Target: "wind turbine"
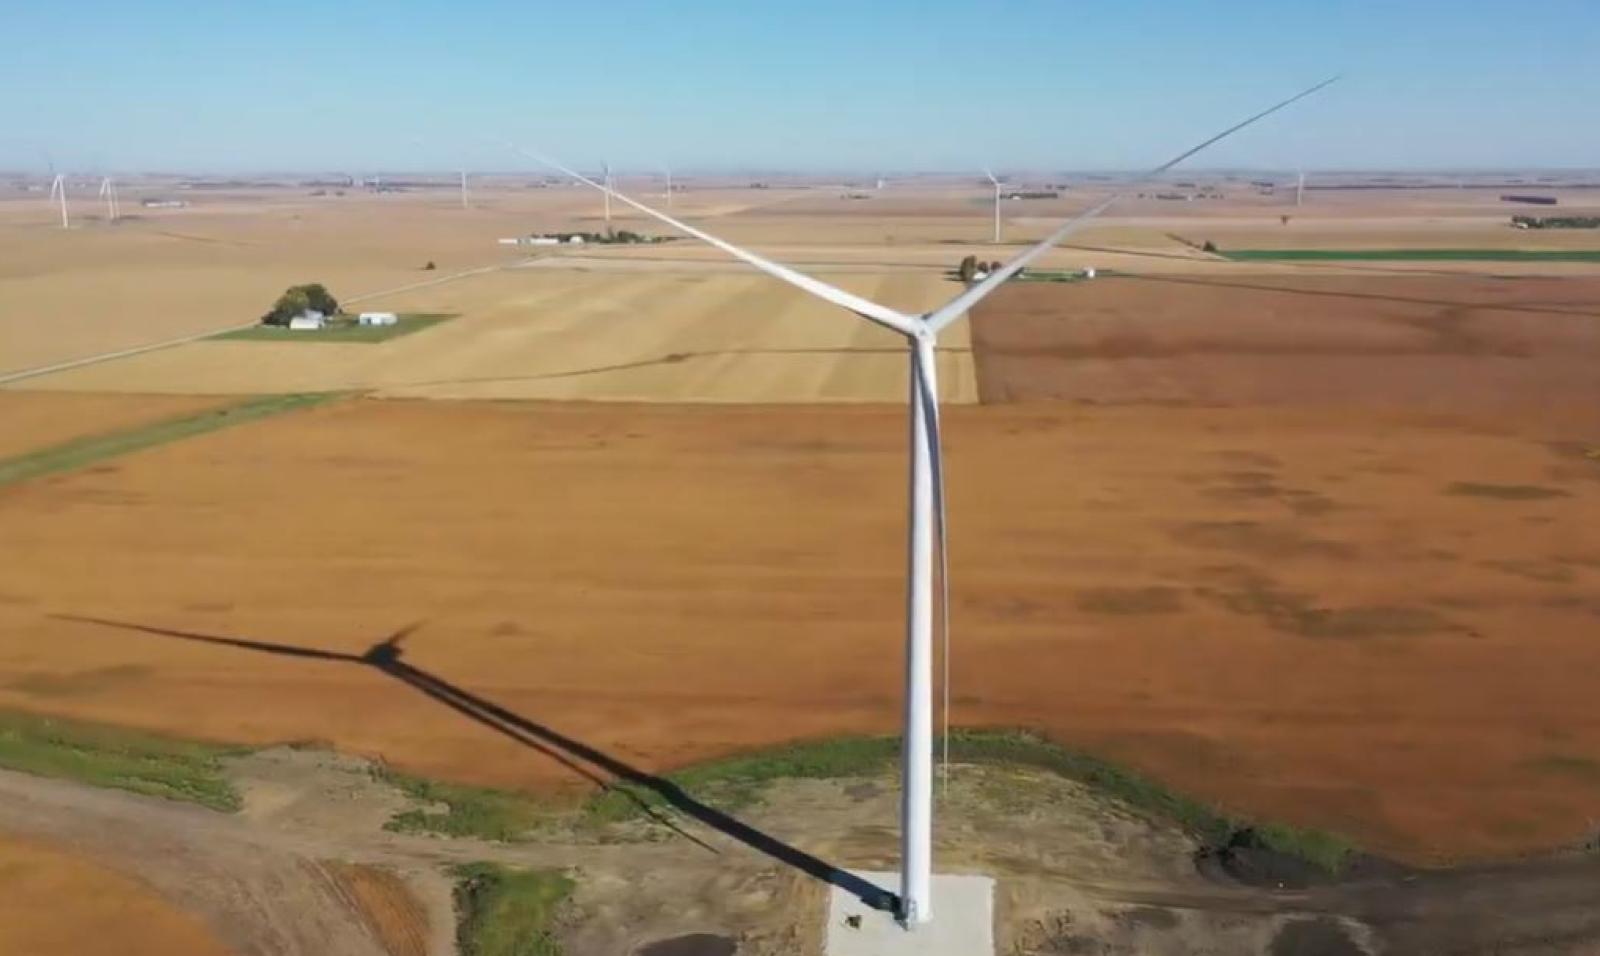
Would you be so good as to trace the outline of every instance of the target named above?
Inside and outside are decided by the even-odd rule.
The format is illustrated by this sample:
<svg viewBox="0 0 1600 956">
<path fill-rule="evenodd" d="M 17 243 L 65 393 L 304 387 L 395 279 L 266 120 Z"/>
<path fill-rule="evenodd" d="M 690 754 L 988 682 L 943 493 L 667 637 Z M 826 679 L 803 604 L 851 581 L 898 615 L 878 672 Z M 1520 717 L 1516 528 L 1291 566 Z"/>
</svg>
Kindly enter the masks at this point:
<svg viewBox="0 0 1600 956">
<path fill-rule="evenodd" d="M 58 200 L 61 218 L 61 228 L 66 229 L 70 228 L 66 191 L 66 182 L 63 174 L 57 173 L 53 178 L 50 194 L 50 199 Z"/>
<path fill-rule="evenodd" d="M 99 191 L 99 196 L 105 199 L 107 204 L 108 222 L 116 222 L 121 214 L 115 185 L 111 177 L 107 176 L 102 179 Z"/>
<path fill-rule="evenodd" d="M 942 597 L 939 619 L 948 624 L 948 587 L 944 492 L 935 357 L 938 334 L 1040 256 L 1126 195 L 1122 190 L 1062 223 L 1049 235 L 931 312 L 913 315 L 876 303 L 744 249 L 613 190 L 608 179 L 600 183 L 553 159 L 527 149 L 512 147 L 522 154 L 690 236 L 697 238 L 772 276 L 905 337 L 909 362 L 909 443 L 910 447 L 908 563 L 903 760 L 901 891 L 898 916 L 908 930 L 931 921 L 933 702 L 932 698 L 935 540 L 936 532 Z M 1143 178 L 1156 177 L 1202 150 L 1337 81 L 1336 76 L 1300 92 L 1232 126 L 1149 171 Z"/>
<path fill-rule="evenodd" d="M 986 176 L 993 186 L 993 199 L 994 203 L 993 214 L 993 242 L 998 245 L 1001 241 L 1001 183 L 987 167 L 984 171 Z"/>
<path fill-rule="evenodd" d="M 667 207 L 671 209 L 673 205 L 673 187 L 672 172 L 670 167 L 664 167 L 666 186 L 666 190 L 665 195 Z"/>
<path fill-rule="evenodd" d="M 608 162 L 603 161 L 604 219 L 607 233 L 611 233 L 611 200 L 614 190 L 611 170 Z"/>
<path fill-rule="evenodd" d="M 1306 173 L 1302 170 L 1297 170 L 1297 183 L 1295 203 L 1297 207 L 1302 206 L 1306 180 Z"/>
<path fill-rule="evenodd" d="M 466 170 L 460 171 L 460 198 L 461 206 L 464 210 L 469 208 L 468 193 L 468 179 Z"/>
</svg>

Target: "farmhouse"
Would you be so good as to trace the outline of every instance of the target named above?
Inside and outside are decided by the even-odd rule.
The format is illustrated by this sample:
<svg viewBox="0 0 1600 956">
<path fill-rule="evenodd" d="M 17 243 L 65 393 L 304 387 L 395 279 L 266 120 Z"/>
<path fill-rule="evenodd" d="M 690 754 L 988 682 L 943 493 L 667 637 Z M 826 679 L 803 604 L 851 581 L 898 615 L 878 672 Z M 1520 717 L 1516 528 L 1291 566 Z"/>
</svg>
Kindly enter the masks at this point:
<svg viewBox="0 0 1600 956">
<path fill-rule="evenodd" d="M 302 314 L 292 317 L 287 325 L 290 330 L 322 330 L 326 324 L 326 317 L 321 311 L 309 310 Z"/>
<path fill-rule="evenodd" d="M 363 312 L 358 315 L 358 324 L 362 326 L 388 326 L 397 324 L 398 319 L 396 314 L 392 312 Z"/>
</svg>

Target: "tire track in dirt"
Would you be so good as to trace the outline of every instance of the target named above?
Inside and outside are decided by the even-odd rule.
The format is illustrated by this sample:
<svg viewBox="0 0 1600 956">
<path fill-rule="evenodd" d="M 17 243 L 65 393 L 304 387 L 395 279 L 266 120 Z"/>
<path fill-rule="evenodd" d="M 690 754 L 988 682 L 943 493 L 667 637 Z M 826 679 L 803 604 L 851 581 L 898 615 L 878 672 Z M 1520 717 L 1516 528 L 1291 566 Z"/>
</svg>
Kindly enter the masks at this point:
<svg viewBox="0 0 1600 956">
<path fill-rule="evenodd" d="M 143 881 L 179 907 L 202 918 L 225 944 L 242 956 L 293 956 L 333 952 L 353 956 L 389 956 L 350 901 L 337 876 L 311 857 L 259 838 L 232 819 L 203 809 L 0 771 L 0 817 L 6 829 L 62 845 Z"/>
</svg>

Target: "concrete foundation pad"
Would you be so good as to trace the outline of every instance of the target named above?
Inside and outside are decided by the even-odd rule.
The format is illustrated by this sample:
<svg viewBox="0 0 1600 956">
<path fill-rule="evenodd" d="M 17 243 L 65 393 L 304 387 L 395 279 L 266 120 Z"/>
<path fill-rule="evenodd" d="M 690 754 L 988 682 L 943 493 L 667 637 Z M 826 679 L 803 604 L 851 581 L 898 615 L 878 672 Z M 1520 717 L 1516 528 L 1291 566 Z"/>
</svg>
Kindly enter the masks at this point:
<svg viewBox="0 0 1600 956">
<path fill-rule="evenodd" d="M 893 913 L 871 908 L 852 893 L 835 887 L 831 892 L 827 917 L 826 956 L 993 956 L 993 879 L 981 875 L 936 875 L 932 877 L 931 892 L 932 921 L 909 929 L 897 922 Z M 856 875 L 892 893 L 899 892 L 899 873 L 860 871 Z"/>
</svg>

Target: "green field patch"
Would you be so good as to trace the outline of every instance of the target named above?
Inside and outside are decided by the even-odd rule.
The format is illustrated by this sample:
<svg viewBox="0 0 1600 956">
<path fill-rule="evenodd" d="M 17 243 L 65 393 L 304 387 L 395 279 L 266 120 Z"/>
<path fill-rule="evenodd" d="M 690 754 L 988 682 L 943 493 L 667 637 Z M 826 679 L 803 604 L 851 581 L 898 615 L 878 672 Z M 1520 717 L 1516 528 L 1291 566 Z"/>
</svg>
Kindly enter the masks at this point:
<svg viewBox="0 0 1600 956">
<path fill-rule="evenodd" d="M 31 774 L 195 803 L 220 811 L 235 811 L 241 800 L 224 774 L 223 759 L 244 753 L 245 749 L 179 740 L 105 725 L 0 711 L 0 767 Z"/>
<path fill-rule="evenodd" d="M 554 933 L 558 911 L 575 887 L 573 880 L 560 871 L 540 870 L 518 870 L 491 864 L 475 863 L 454 868 L 457 883 L 454 893 L 458 917 L 457 942 L 462 956 L 560 956 L 562 949 Z"/>
<path fill-rule="evenodd" d="M 314 405 L 336 397 L 340 393 L 299 393 L 256 397 L 224 407 L 154 422 L 107 434 L 88 436 L 0 461 L 0 486 L 55 473 L 79 469 L 96 462 L 223 428 Z"/>
<path fill-rule="evenodd" d="M 1425 262 L 1600 262 L 1600 250 L 1461 249 L 1457 248 L 1417 249 L 1399 248 L 1395 249 L 1262 249 L 1225 250 L 1220 253 L 1228 259 L 1236 261 L 1402 261 Z"/>
<path fill-rule="evenodd" d="M 332 342 L 367 344 L 377 343 L 421 331 L 457 316 L 451 313 L 399 313 L 395 325 L 364 326 L 357 324 L 354 316 L 338 316 L 321 329 L 309 330 L 292 330 L 286 327 L 263 324 L 221 333 L 210 338 L 217 340 Z"/>
</svg>

